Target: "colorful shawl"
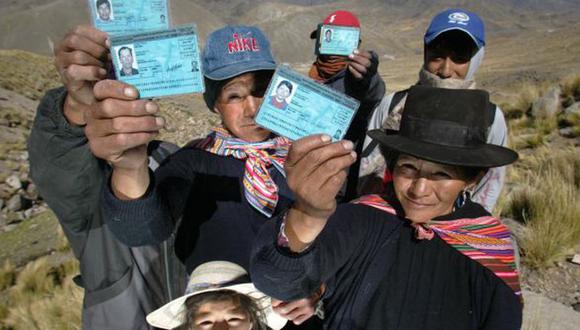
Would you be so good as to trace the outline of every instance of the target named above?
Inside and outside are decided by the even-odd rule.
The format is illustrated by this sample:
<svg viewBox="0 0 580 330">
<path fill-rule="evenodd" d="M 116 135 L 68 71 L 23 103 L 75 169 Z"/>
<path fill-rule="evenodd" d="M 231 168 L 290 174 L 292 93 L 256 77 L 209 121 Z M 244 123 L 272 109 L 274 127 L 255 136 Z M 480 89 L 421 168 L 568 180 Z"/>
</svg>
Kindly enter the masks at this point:
<svg viewBox="0 0 580 330">
<path fill-rule="evenodd" d="M 513 290 L 515 294 L 521 297 L 521 291 L 518 272 L 515 264 L 514 253 L 510 238 L 510 231 L 493 216 L 483 216 L 476 218 L 468 218 L 444 221 L 431 221 L 426 224 L 411 224 L 416 230 L 416 238 L 431 240 L 436 234 L 448 244 L 464 255 L 486 267 L 507 284 Z M 356 204 L 361 204 L 376 208 L 393 215 L 397 214 L 396 210 L 379 195 L 367 195 L 352 202 Z"/>
<path fill-rule="evenodd" d="M 282 137 L 278 137 L 260 142 L 248 142 L 232 136 L 224 127 L 213 128 L 211 133 L 207 137 L 196 144 L 196 148 L 202 149 L 217 155 L 226 156 L 230 156 L 241 160 L 245 160 L 245 168 L 243 180 L 244 194 L 250 205 L 260 212 L 268 217 L 272 216 L 278 201 L 278 188 L 269 173 L 268 168 L 273 165 L 281 174 L 285 175 L 284 166 L 290 144 L 289 140 Z"/>
</svg>

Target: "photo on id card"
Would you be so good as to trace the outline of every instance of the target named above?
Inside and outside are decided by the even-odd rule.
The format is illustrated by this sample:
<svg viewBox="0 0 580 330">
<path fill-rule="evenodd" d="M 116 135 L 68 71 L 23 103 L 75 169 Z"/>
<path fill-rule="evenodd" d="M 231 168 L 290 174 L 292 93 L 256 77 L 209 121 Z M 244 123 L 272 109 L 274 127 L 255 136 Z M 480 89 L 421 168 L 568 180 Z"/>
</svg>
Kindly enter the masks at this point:
<svg viewBox="0 0 580 330">
<path fill-rule="evenodd" d="M 86 0 L 89 10 L 92 24 L 98 29 L 107 33 L 111 36 L 118 36 L 165 29 L 169 28 L 170 22 L 168 0 Z"/>
<path fill-rule="evenodd" d="M 298 73 L 285 64 L 278 67 L 271 80 L 256 117 L 256 123 L 262 127 L 281 136 L 287 137 L 291 140 L 296 140 L 314 134 L 326 134 L 332 137 L 333 141 L 341 140 L 346 133 L 359 106 L 359 102 L 353 98 L 334 90 Z"/>
<path fill-rule="evenodd" d="M 318 24 L 318 37 L 316 51 L 316 55 L 338 55 L 347 56 L 351 54 L 354 50 L 358 48 L 360 36 L 360 29 L 355 27 L 350 27 Z"/>
<path fill-rule="evenodd" d="M 111 53 L 117 79 L 138 88 L 140 98 L 150 98 L 192 93 L 204 93 L 204 84 L 197 33 L 195 25 L 188 25 L 169 29 L 111 38 Z"/>
</svg>

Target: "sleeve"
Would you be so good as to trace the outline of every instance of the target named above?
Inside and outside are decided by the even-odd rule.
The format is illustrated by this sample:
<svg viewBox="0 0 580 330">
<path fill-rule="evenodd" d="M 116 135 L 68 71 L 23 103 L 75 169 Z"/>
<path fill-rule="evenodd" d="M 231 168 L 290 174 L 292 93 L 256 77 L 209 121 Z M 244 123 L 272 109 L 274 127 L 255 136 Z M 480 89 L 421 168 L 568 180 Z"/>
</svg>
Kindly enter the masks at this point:
<svg viewBox="0 0 580 330">
<path fill-rule="evenodd" d="M 299 253 L 293 253 L 286 248 L 279 246 L 277 240 L 282 220 L 281 216 L 275 221 L 268 221 L 262 228 L 257 238 L 253 250 L 250 269 L 252 281 L 259 290 L 271 296 L 284 301 L 296 300 L 309 296 L 318 289 L 320 285 L 336 273 L 341 267 L 355 259 L 362 260 L 367 253 L 377 246 L 381 237 L 389 236 L 396 226 L 385 226 L 383 221 L 377 219 L 377 211 L 361 205 L 342 204 L 328 221 L 324 229 L 310 247 Z"/>
<path fill-rule="evenodd" d="M 514 330 L 521 329 L 523 314 L 523 307 L 520 301 L 520 297 L 514 294 L 512 290 L 500 280 L 497 279 L 495 287 L 490 290 L 491 295 L 490 300 L 489 307 L 480 329 L 491 330 L 499 329 L 510 330 Z"/>
<path fill-rule="evenodd" d="M 476 188 L 473 198 L 474 201 L 482 205 L 487 211 L 492 212 L 499 197 L 504 184 L 506 172 L 506 166 L 502 166 L 489 169 Z M 489 132 L 487 142 L 493 144 L 507 147 L 508 143 L 508 135 L 506 122 L 503 113 L 499 107 L 496 107 L 494 120 Z"/>
<path fill-rule="evenodd" d="M 125 244 L 133 247 L 145 245 L 159 244 L 168 238 L 172 234 L 181 218 L 183 208 L 186 202 L 196 174 L 188 164 L 197 159 L 191 159 L 192 153 L 186 151 L 189 149 L 183 149 L 171 155 L 159 166 L 155 172 L 150 172 L 151 178 L 149 188 L 144 196 L 135 200 L 119 200 L 112 192 L 110 186 L 110 177 L 104 185 L 101 198 L 102 199 L 101 208 L 106 224 L 119 240 Z"/>
<path fill-rule="evenodd" d="M 371 55 L 371 65 L 369 71 L 373 73 L 361 81 L 355 79 L 347 69 L 345 89 L 346 94 L 357 99 L 362 103 L 367 105 L 373 108 L 379 104 L 385 94 L 386 90 L 385 84 L 378 71 L 379 60 L 378 56 L 374 51 L 370 51 Z"/>
<path fill-rule="evenodd" d="M 67 234 L 84 232 L 91 227 L 90 221 L 97 218 L 93 216 L 98 213 L 98 201 L 102 181 L 106 174 L 107 166 L 95 157 L 91 153 L 82 127 L 70 125 L 64 116 L 62 111 L 66 92 L 64 88 L 58 88 L 47 92 L 39 104 L 28 142 L 31 177 L 37 186 L 40 193 L 50 207 L 54 211 Z M 70 240 L 75 250 L 75 241 Z"/>
</svg>

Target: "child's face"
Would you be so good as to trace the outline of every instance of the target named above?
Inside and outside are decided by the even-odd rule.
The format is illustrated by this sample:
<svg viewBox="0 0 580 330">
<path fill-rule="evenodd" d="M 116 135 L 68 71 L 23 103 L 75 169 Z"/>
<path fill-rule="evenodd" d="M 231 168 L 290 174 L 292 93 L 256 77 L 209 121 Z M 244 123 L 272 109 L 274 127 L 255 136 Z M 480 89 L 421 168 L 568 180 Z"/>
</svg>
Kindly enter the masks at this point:
<svg viewBox="0 0 580 330">
<path fill-rule="evenodd" d="M 233 301 L 206 302 L 200 306 L 193 320 L 194 328 L 204 330 L 224 329 L 241 330 L 250 330 L 252 325 L 248 317 L 240 306 Z"/>
</svg>

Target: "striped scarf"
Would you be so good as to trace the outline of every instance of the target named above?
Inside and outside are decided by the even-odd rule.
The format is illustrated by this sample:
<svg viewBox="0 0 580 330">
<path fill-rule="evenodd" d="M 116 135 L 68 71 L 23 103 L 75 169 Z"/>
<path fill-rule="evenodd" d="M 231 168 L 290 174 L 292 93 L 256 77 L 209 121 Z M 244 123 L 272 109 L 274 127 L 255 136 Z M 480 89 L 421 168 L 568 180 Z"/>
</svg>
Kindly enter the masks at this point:
<svg viewBox="0 0 580 330">
<path fill-rule="evenodd" d="M 445 221 L 431 221 L 426 224 L 410 224 L 416 229 L 416 238 L 431 240 L 436 234 L 448 244 L 464 255 L 486 267 L 502 280 L 521 298 L 521 291 L 518 272 L 515 264 L 514 253 L 510 238 L 510 231 L 495 218 L 490 216 L 483 216 L 476 218 L 469 218 Z M 360 198 L 352 203 L 365 205 L 379 209 L 390 214 L 396 215 L 396 210 L 391 206 L 380 195 L 369 195 Z"/>
<path fill-rule="evenodd" d="M 260 212 L 268 217 L 272 216 L 278 201 L 278 187 L 271 177 L 268 169 L 272 164 L 281 174 L 285 175 L 284 166 L 290 144 L 289 140 L 282 137 L 278 137 L 260 142 L 248 142 L 232 136 L 231 133 L 222 127 L 218 127 L 211 130 L 213 131 L 207 137 L 196 144 L 197 148 L 202 149 L 214 154 L 222 156 L 230 156 L 241 160 L 245 160 L 245 167 L 243 179 L 244 194 L 250 205 Z"/>
</svg>

